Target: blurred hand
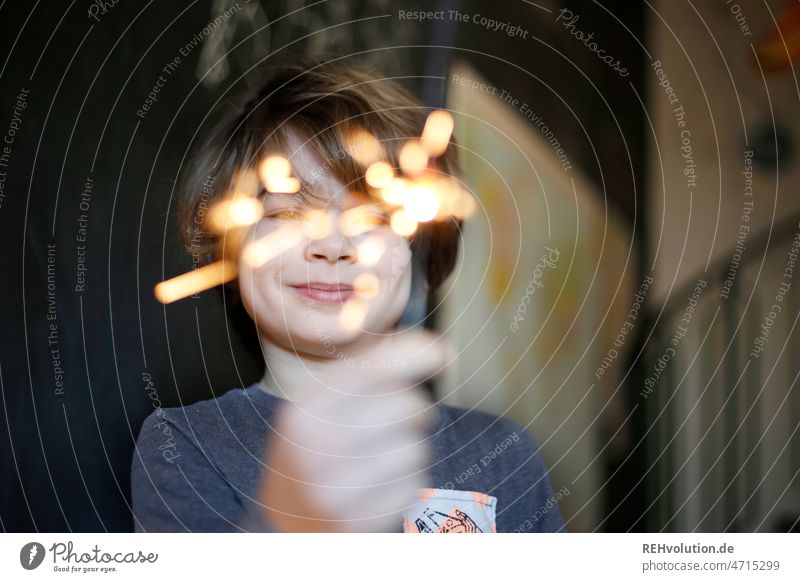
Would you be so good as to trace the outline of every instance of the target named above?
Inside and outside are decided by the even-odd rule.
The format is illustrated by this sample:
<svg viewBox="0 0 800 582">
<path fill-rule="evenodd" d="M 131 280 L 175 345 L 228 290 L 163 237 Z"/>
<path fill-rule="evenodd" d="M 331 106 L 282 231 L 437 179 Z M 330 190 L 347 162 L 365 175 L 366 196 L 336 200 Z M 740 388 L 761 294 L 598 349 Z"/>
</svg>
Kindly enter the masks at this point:
<svg viewBox="0 0 800 582">
<path fill-rule="evenodd" d="M 403 511 L 416 501 L 416 489 L 426 486 L 424 472 L 430 461 L 429 446 L 425 443 L 436 417 L 432 404 L 418 384 L 443 370 L 452 348 L 444 337 L 419 329 L 377 339 L 372 346 L 357 355 L 355 365 L 344 362 L 321 384 L 286 402 L 276 414 L 275 431 L 266 450 L 266 465 L 259 490 L 259 500 L 265 509 L 267 519 L 280 531 L 355 532 L 390 531 L 399 528 Z"/>
</svg>

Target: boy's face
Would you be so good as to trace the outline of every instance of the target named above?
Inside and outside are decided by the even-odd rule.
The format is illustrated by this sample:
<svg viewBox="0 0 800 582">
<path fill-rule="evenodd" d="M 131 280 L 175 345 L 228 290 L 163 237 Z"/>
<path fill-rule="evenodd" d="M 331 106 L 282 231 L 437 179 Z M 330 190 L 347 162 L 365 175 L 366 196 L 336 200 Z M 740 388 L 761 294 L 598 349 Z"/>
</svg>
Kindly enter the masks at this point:
<svg viewBox="0 0 800 582">
<path fill-rule="evenodd" d="M 377 209 L 377 226 L 361 234 L 347 236 L 342 231 L 339 220 L 343 212 L 367 202 L 366 197 L 349 189 L 325 168 L 312 146 L 305 144 L 298 134 L 289 131 L 289 156 L 294 176 L 304 185 L 300 194 L 267 194 L 264 198 L 264 218 L 253 227 L 246 240 L 256 240 L 288 225 L 302 227 L 303 221 L 300 211 L 314 209 L 323 210 L 331 219 L 332 229 L 326 237 L 315 239 L 303 237 L 302 242 L 258 267 L 253 267 L 239 258 L 239 282 L 243 303 L 258 327 L 262 339 L 290 350 L 325 358 L 346 356 L 346 345 L 357 341 L 369 342 L 374 335 L 389 332 L 402 314 L 409 299 L 411 286 L 411 254 L 409 241 L 392 230 L 387 216 Z M 378 284 L 377 294 L 368 299 L 366 317 L 359 327 L 351 328 L 343 325 L 341 315 L 346 300 L 354 295 L 345 292 L 339 296 L 314 289 L 315 283 L 352 285 L 361 274 L 372 275 Z M 385 251 L 377 262 L 369 265 L 359 262 L 359 246 L 367 239 L 383 244 Z"/>
</svg>

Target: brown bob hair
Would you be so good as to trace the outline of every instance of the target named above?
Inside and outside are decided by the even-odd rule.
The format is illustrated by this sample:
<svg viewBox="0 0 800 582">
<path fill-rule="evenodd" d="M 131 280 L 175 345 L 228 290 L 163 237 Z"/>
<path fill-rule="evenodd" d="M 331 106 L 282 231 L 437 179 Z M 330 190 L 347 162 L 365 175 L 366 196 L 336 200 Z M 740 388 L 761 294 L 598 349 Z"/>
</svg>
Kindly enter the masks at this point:
<svg viewBox="0 0 800 582">
<path fill-rule="evenodd" d="M 229 192 L 244 171 L 255 168 L 260 160 L 276 153 L 292 158 L 287 143 L 287 131 L 292 128 L 315 149 L 327 170 L 349 188 L 370 195 L 363 178 L 365 168 L 349 154 L 346 141 L 353 131 L 364 130 L 376 138 L 383 150 L 382 156 L 397 168 L 400 149 L 407 140 L 419 137 L 430 109 L 395 81 L 340 60 L 293 60 L 290 64 L 275 65 L 266 76 L 266 80 L 230 111 L 226 112 L 184 167 L 178 185 L 178 222 L 185 246 L 201 266 L 221 257 L 221 238 L 206 226 L 206 209 Z M 437 289 L 454 269 L 457 258 L 462 221 L 453 219 L 422 224 L 410 238 L 412 257 L 412 283 L 428 293 Z M 455 146 L 452 142 L 444 154 L 436 160 L 436 169 L 460 181 L 462 177 Z"/>
</svg>

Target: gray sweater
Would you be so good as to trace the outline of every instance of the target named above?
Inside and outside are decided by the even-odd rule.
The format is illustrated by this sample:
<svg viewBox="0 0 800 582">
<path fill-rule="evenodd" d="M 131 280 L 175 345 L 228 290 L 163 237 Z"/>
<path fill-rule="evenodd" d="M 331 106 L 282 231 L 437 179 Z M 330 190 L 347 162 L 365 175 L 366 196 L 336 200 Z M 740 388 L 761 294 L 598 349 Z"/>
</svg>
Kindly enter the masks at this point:
<svg viewBox="0 0 800 582">
<path fill-rule="evenodd" d="M 274 413 L 283 400 L 265 392 L 256 384 L 248 388 L 231 390 L 220 397 L 182 407 L 157 409 L 146 418 L 139 435 L 132 460 L 132 499 L 136 532 L 258 532 L 273 531 L 258 507 L 255 495 Z M 564 525 L 557 503 L 563 492 L 553 493 L 537 443 L 517 422 L 482 412 L 437 404 L 439 419 L 430 439 L 433 458 L 428 474 L 429 486 L 443 493 L 476 492 L 490 497 L 496 522 L 476 531 L 518 532 L 563 530 Z M 428 507 L 424 520 L 433 527 L 449 517 Z M 458 512 L 464 519 L 475 525 L 463 512 Z M 397 532 L 403 531 L 403 523 L 398 523 Z M 421 531 L 430 531 L 420 522 Z"/>
</svg>

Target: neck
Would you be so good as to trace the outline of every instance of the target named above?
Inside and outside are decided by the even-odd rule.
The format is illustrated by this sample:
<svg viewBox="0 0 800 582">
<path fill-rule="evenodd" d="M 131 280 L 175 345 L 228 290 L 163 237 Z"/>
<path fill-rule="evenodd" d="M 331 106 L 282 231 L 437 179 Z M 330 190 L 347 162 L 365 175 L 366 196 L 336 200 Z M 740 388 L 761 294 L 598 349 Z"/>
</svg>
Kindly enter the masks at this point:
<svg viewBox="0 0 800 582">
<path fill-rule="evenodd" d="M 261 345 L 266 364 L 264 375 L 260 381 L 260 389 L 276 397 L 292 401 L 296 400 L 301 394 L 317 390 L 324 389 L 331 384 L 335 376 L 341 376 L 343 366 L 347 365 L 343 359 L 337 357 L 336 352 L 332 355 L 321 356 L 283 347 L 261 337 Z M 349 343 L 346 349 L 348 357 L 359 352 L 358 346 Z"/>
</svg>

